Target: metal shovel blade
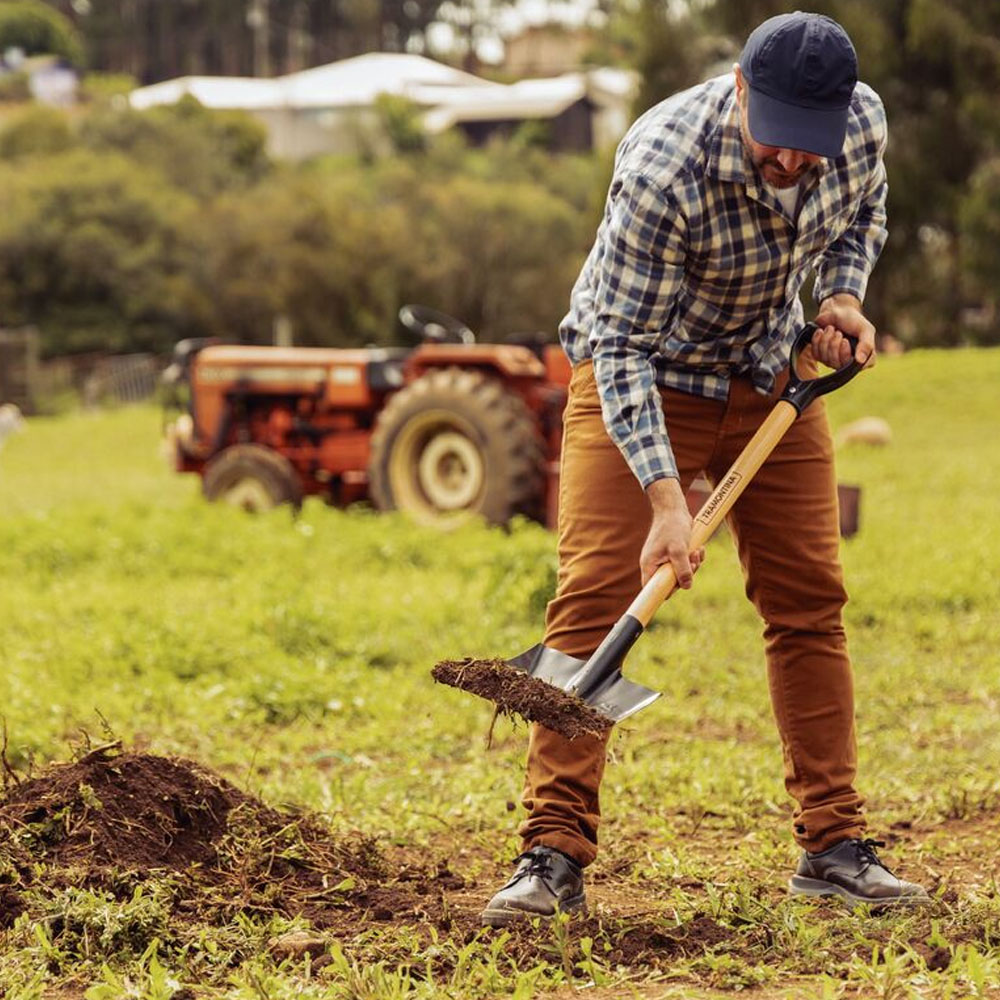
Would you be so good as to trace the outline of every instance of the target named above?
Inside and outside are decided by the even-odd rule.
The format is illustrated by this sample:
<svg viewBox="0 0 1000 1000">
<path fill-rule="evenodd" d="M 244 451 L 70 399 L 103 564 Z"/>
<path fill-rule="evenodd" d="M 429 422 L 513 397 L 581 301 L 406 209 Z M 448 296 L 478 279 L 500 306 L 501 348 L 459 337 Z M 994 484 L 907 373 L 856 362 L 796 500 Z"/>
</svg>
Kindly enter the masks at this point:
<svg viewBox="0 0 1000 1000">
<path fill-rule="evenodd" d="M 576 658 L 540 644 L 505 662 L 511 666 L 571 694 L 576 694 L 581 680 L 590 674 L 594 656 L 589 661 Z M 613 722 L 619 722 L 643 709 L 660 697 L 660 693 L 625 679 L 618 668 L 611 671 L 596 689 L 590 691 L 580 700 Z"/>
</svg>

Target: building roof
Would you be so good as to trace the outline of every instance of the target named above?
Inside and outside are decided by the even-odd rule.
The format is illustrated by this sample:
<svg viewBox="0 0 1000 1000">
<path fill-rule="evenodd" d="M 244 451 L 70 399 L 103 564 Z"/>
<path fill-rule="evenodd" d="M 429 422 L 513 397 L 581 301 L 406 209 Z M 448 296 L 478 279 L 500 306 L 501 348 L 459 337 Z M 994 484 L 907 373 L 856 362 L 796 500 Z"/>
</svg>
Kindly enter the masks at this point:
<svg viewBox="0 0 1000 1000">
<path fill-rule="evenodd" d="M 440 88 L 478 87 L 485 88 L 501 86 L 419 55 L 390 53 L 370 53 L 272 79 L 192 76 L 183 77 L 139 88 L 129 95 L 132 106 L 140 109 L 162 104 L 172 104 L 189 93 L 207 107 L 219 109 L 263 110 L 287 107 L 298 109 L 313 108 L 361 107 L 370 105 L 380 94 L 392 94 L 413 99 L 417 91 L 428 99 Z"/>
<path fill-rule="evenodd" d="M 439 91 L 436 101 L 418 100 L 432 108 L 424 116 L 425 127 L 432 133 L 443 131 L 462 121 L 490 121 L 555 117 L 584 97 L 598 106 L 627 102 L 635 92 L 638 76 L 634 72 L 609 68 L 600 68 L 548 78 L 523 80 L 507 86 L 471 87 Z"/>
<path fill-rule="evenodd" d="M 187 76 L 139 88 L 130 93 L 130 103 L 134 108 L 143 109 L 158 105 L 174 104 L 187 94 L 193 96 L 204 106 L 215 109 L 225 109 L 260 110 L 284 106 L 285 101 L 283 92 L 278 80 L 236 77 Z"/>
<path fill-rule="evenodd" d="M 432 92 L 441 87 L 453 88 L 498 86 L 473 75 L 419 55 L 390 53 L 370 53 L 288 75 L 278 79 L 284 89 L 287 105 L 294 107 L 345 107 L 370 105 L 379 94 L 391 94 L 413 99 L 414 92 Z"/>
<path fill-rule="evenodd" d="M 635 96 L 638 90 L 641 75 L 635 70 L 601 66 L 592 68 L 587 70 L 588 85 L 594 94 L 629 101 Z"/>
<path fill-rule="evenodd" d="M 497 85 L 487 88 L 465 88 L 441 93 L 435 107 L 424 115 L 424 126 L 431 132 L 443 131 L 462 121 L 490 121 L 555 117 L 588 94 L 586 80 L 583 74 L 568 74 L 564 76 L 548 79 L 524 80 L 507 86 Z"/>
</svg>

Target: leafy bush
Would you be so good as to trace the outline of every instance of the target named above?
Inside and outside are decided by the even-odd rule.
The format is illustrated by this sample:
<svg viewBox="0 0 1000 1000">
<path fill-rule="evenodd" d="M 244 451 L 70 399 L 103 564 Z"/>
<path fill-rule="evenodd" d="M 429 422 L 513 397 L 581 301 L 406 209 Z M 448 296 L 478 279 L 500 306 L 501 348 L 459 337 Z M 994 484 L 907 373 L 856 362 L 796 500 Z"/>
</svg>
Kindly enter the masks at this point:
<svg viewBox="0 0 1000 1000">
<path fill-rule="evenodd" d="M 587 225 L 568 203 L 539 186 L 525 182 L 502 182 L 459 176 L 444 184 L 428 183 L 412 192 L 413 217 L 417 238 L 412 245 L 413 298 L 433 302 L 445 302 L 475 330 L 492 338 L 501 338 L 510 333 L 539 330 L 552 334 L 566 309 L 569 291 L 586 251 Z"/>
<path fill-rule="evenodd" d="M 32 96 L 29 78 L 26 73 L 18 71 L 4 74 L 0 78 L 0 103 L 18 103 L 32 100 Z"/>
<path fill-rule="evenodd" d="M 78 150 L 33 162 L 29 171 L 12 165 L 0 168 L 0 312 L 10 324 L 34 323 L 43 329 L 45 349 L 50 353 L 78 350 L 136 350 L 165 347 L 199 310 L 189 279 L 198 262 L 190 236 L 196 229 L 196 205 L 190 197 L 171 187 L 155 173 L 138 170 L 123 157 Z"/>
<path fill-rule="evenodd" d="M 264 127 L 245 114 L 211 112 L 193 100 L 141 112 L 98 102 L 73 129 L 62 113 L 34 106 L 17 113 L 0 133 L 0 309 L 9 323 L 34 323 L 43 329 L 47 354 L 100 349 L 165 351 L 185 336 L 214 335 L 270 343 L 276 318 L 289 317 L 299 344 L 395 343 L 399 335 L 396 313 L 404 301 L 422 301 L 461 317 L 485 337 L 501 340 L 513 332 L 543 330 L 551 336 L 565 308 L 571 282 L 587 249 L 607 181 L 608 164 L 585 156 L 554 158 L 539 150 L 508 143 L 473 151 L 451 136 L 437 138 L 422 152 L 401 133 L 396 144 L 411 147 L 407 155 L 383 157 L 370 164 L 347 156 L 301 167 L 273 166 L 266 157 Z"/>
<path fill-rule="evenodd" d="M 22 49 L 27 54 L 45 54 L 61 56 L 75 65 L 81 65 L 83 61 L 83 50 L 81 40 L 71 23 L 66 17 L 39 0 L 3 0 L 0 4 L 0 52 L 12 47 Z"/>
<path fill-rule="evenodd" d="M 242 194 L 230 194 L 220 199 L 206 219 L 202 279 L 214 303 L 213 332 L 248 340 L 269 342 L 274 318 L 284 313 L 292 320 L 298 343 L 342 344 L 389 340 L 395 328 L 401 258 L 405 255 L 408 237 L 405 215 L 398 205 L 380 203 L 374 191 L 353 177 L 338 180 L 283 176 Z"/>
<path fill-rule="evenodd" d="M 138 86 L 138 82 L 133 76 L 123 73 L 98 73 L 90 72 L 85 75 L 81 81 L 80 92 L 82 99 L 94 104 L 109 104 L 117 100 L 125 100 L 130 92 Z"/>
<path fill-rule="evenodd" d="M 194 98 L 186 98 L 175 105 L 143 111 L 103 108 L 86 117 L 81 130 L 81 140 L 94 151 L 113 150 L 124 154 L 143 167 L 158 171 L 173 185 L 190 194 L 205 198 L 260 177 L 267 170 L 266 129 L 247 114 L 236 112 L 219 113 L 206 110 Z"/>
<path fill-rule="evenodd" d="M 70 149 L 75 140 L 66 115 L 54 109 L 39 105 L 29 107 L 7 119 L 0 133 L 0 159 L 11 160 L 34 155 L 50 155 Z"/>
<path fill-rule="evenodd" d="M 423 127 L 418 106 L 405 98 L 389 94 L 382 94 L 376 98 L 375 109 L 381 125 L 395 151 L 403 154 L 425 151 L 427 144 L 427 137 Z"/>
</svg>

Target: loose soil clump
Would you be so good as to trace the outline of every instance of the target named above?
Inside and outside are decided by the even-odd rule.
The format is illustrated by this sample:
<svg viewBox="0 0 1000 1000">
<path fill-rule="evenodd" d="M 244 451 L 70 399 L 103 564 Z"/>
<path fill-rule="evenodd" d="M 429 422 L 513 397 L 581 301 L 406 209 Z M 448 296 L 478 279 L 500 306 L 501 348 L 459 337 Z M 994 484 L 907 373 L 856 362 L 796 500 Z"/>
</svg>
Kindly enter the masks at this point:
<svg viewBox="0 0 1000 1000">
<path fill-rule="evenodd" d="M 579 698 L 557 687 L 513 667 L 499 659 L 483 660 L 469 658 L 460 660 L 439 662 L 431 672 L 436 681 L 471 693 L 494 703 L 498 713 L 510 716 L 518 715 L 529 721 L 537 722 L 571 740 L 584 736 L 601 736 L 614 724 Z"/>
</svg>

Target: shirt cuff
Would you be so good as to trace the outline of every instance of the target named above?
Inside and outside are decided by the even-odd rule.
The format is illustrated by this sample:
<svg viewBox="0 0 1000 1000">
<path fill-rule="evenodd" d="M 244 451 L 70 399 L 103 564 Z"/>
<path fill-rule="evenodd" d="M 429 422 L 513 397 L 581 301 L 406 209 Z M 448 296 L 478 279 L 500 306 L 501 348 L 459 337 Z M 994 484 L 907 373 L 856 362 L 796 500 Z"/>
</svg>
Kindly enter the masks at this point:
<svg viewBox="0 0 1000 1000">
<path fill-rule="evenodd" d="M 627 463 L 644 490 L 654 481 L 666 478 L 680 478 L 671 448 L 664 440 L 648 436 L 629 441 L 621 448 Z"/>
<path fill-rule="evenodd" d="M 847 292 L 863 302 L 869 278 L 870 266 L 867 260 L 863 262 L 843 259 L 827 265 L 818 276 L 813 289 L 813 297 L 817 305 L 833 295 Z"/>
</svg>

